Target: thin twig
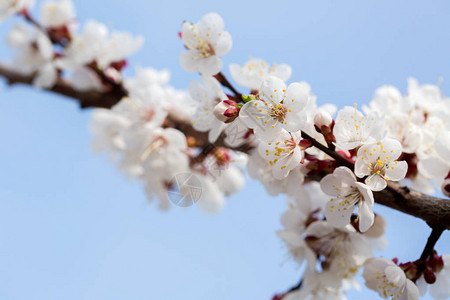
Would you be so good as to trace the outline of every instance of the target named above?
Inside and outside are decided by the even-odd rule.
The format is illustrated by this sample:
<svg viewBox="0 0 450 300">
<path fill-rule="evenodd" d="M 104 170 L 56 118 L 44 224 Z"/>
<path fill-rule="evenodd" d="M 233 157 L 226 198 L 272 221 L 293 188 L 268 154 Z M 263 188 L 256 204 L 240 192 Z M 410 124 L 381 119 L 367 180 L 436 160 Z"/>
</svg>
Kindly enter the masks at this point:
<svg viewBox="0 0 450 300">
<path fill-rule="evenodd" d="M 309 141 L 312 145 L 328 155 L 336 160 L 339 165 L 348 167 L 349 169 L 353 170 L 354 168 L 354 163 L 348 160 L 335 151 L 330 149 L 327 147 L 323 145 L 315 139 L 306 133 L 306 132 L 302 131 L 301 134 L 302 138 L 303 138 Z"/>
<path fill-rule="evenodd" d="M 442 234 L 444 230 L 445 229 L 439 228 L 433 228 L 428 239 L 424 249 L 420 257 L 420 260 L 424 261 L 431 255 L 436 244 Z"/>
<path fill-rule="evenodd" d="M 231 91 L 232 91 L 236 98 L 240 100 L 242 99 L 242 94 L 238 92 L 228 80 L 222 72 L 221 72 L 217 74 L 216 77 L 221 84 L 226 87 Z"/>
</svg>

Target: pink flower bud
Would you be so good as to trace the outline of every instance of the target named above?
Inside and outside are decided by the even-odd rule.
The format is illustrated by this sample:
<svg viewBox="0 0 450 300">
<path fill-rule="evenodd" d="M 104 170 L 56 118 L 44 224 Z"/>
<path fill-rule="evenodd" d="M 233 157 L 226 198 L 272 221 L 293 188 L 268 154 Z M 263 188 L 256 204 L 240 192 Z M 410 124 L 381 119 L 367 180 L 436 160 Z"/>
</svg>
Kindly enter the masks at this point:
<svg viewBox="0 0 450 300">
<path fill-rule="evenodd" d="M 231 100 L 223 100 L 215 106 L 214 110 L 214 114 L 216 118 L 223 122 L 228 123 L 232 121 L 239 115 L 239 110 L 241 110 L 237 107 L 235 102 Z"/>
<path fill-rule="evenodd" d="M 423 272 L 425 281 L 429 284 L 433 284 L 436 280 L 436 276 L 435 273 L 429 268 L 427 266 Z"/>
<path fill-rule="evenodd" d="M 323 126 L 325 126 L 330 127 L 333 121 L 332 117 L 331 116 L 327 111 L 323 110 L 320 110 L 315 114 L 314 119 L 314 125 L 320 128 Z"/>
<path fill-rule="evenodd" d="M 334 144 L 336 141 L 335 137 L 333 134 L 333 129 L 335 124 L 334 121 L 331 116 L 327 111 L 323 110 L 320 110 L 315 114 L 314 119 L 314 126 L 317 132 L 321 133 L 325 139 L 326 142 L 328 146 L 332 149 L 334 149 Z"/>
</svg>

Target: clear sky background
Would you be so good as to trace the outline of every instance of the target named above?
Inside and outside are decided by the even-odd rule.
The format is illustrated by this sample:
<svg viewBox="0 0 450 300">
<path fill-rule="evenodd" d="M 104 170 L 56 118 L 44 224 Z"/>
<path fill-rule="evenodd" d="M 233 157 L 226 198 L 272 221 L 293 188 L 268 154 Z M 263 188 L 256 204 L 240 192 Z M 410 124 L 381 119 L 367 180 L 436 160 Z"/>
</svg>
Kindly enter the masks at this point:
<svg viewBox="0 0 450 300">
<path fill-rule="evenodd" d="M 81 111 L 72 100 L 22 87 L 8 88 L 2 81 L 0 88 L 0 280 L 0 299 L 41 299 L 45 300 L 100 299 L 269 299 L 276 292 L 284 291 L 298 281 L 301 272 L 288 257 L 283 244 L 274 233 L 281 228 L 279 217 L 286 208 L 284 197 L 270 198 L 258 182 L 250 180 L 240 193 L 228 199 L 225 209 L 215 216 L 205 215 L 195 206 L 185 210 L 175 207 L 167 212 L 160 212 L 154 203 L 147 203 L 142 186 L 123 177 L 105 157 L 96 155 L 90 149 L 91 138 L 88 131 L 90 111 Z M 178 88 L 186 88 L 190 80 L 198 80 L 198 75 L 184 72 L 178 64 L 178 57 L 183 47 L 177 36 L 183 20 L 196 21 L 205 13 L 215 11 L 223 16 L 227 29 L 233 36 L 234 47 L 224 59 L 225 64 L 245 62 L 251 56 L 289 64 L 293 67 L 292 81 L 305 80 L 311 84 L 320 104 L 331 102 L 340 106 L 369 102 L 375 89 L 384 84 L 393 84 L 405 93 L 407 77 L 415 76 L 422 83 L 436 83 L 443 76 L 442 91 L 450 96 L 450 1 L 272 1 L 268 2 L 220 1 L 135 1 L 75 0 L 80 22 L 94 18 L 114 28 L 143 35 L 146 39 L 145 47 L 131 59 L 131 64 L 171 69 L 172 84 Z M 398 257 L 401 261 L 414 260 L 419 257 L 430 231 L 421 220 L 375 205 L 375 211 L 383 214 L 388 220 L 387 235 L 391 245 L 380 254 L 389 258 Z M 450 233 L 446 232 L 437 245 L 439 253 L 450 253 Z M 374 291 L 350 292 L 349 299 L 378 299 Z M 0 59 L 11 58 L 11 52 L 1 42 Z M 0 36 L 4 36 L 13 23 L 9 21 L 0 25 Z"/>
</svg>

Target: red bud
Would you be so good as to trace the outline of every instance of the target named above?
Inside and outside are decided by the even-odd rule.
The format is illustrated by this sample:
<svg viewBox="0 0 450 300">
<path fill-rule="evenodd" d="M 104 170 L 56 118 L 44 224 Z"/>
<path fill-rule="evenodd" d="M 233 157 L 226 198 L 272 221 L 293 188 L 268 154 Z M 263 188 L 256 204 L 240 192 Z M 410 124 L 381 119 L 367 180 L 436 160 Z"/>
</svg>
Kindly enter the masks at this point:
<svg viewBox="0 0 450 300">
<path fill-rule="evenodd" d="M 423 272 L 425 281 L 429 284 L 433 284 L 436 280 L 436 276 L 434 272 L 428 267 L 427 266 Z"/>
</svg>

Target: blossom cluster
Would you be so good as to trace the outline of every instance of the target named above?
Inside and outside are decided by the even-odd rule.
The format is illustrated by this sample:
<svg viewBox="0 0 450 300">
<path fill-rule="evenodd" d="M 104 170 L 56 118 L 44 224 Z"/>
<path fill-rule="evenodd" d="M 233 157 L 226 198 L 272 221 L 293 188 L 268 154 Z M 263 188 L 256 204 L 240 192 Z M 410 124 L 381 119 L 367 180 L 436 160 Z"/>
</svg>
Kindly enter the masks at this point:
<svg viewBox="0 0 450 300">
<path fill-rule="evenodd" d="M 214 143 L 221 132 L 228 137 L 227 128 L 236 124 L 246 133 L 248 158 L 247 170 L 250 176 L 260 181 L 271 195 L 285 194 L 290 198 L 289 209 L 282 217 L 283 230 L 278 233 L 294 259 L 301 264 L 306 264 L 302 287 L 288 294 L 278 295 L 278 299 L 343 299 L 346 290 L 357 285 L 355 277 L 362 268 L 366 286 L 377 291 L 382 298 L 415 299 L 419 297 L 418 288 L 401 266 L 387 259 L 373 257 L 373 250 L 380 250 L 385 243 L 383 236 L 385 223 L 383 218 L 373 212 L 374 194 L 387 188 L 390 182 L 400 182 L 433 193 L 431 181 L 442 187 L 442 192 L 448 196 L 450 177 L 448 166 L 450 148 L 449 139 L 450 99 L 443 96 L 438 87 L 429 85 L 420 86 L 411 78 L 406 96 L 402 96 L 398 90 L 390 86 L 384 86 L 376 91 L 374 99 L 360 111 L 356 105 L 338 110 L 331 103 L 319 107 L 311 88 L 307 82 L 286 83 L 291 75 L 291 68 L 285 64 L 269 64 L 261 59 L 252 58 L 242 66 L 231 64 L 229 70 L 232 78 L 238 85 L 250 89 L 248 94 L 240 95 L 226 80 L 221 69 L 224 51 L 215 52 L 215 40 L 210 40 L 204 28 L 216 28 L 215 36 L 226 35 L 227 51 L 231 45 L 229 33 L 224 31 L 223 19 L 215 14 L 207 14 L 196 24 L 183 25 L 181 36 L 187 50 L 180 55 L 180 62 L 186 71 L 200 73 L 203 81 L 210 89 L 208 101 L 204 93 L 192 93 L 193 98 L 201 101 L 194 114 L 193 124 L 196 129 L 209 132 L 209 141 Z M 339 166 L 336 160 L 316 145 L 312 145 L 313 141 L 336 153 L 350 163 Z M 198 38 L 199 45 L 187 41 L 193 36 Z M 226 95 L 222 90 L 220 84 L 230 92 Z M 318 179 L 319 183 L 311 182 Z"/>
<path fill-rule="evenodd" d="M 395 181 L 432 194 L 436 185 L 446 197 L 450 195 L 450 102 L 435 85 L 419 85 L 416 80 L 410 79 L 406 96 L 390 85 L 376 89 L 374 99 L 360 111 L 356 104 L 339 109 L 333 104 L 319 105 L 310 85 L 305 81 L 288 83 L 293 70 L 286 64 L 270 64 L 260 58 L 252 58 L 241 66 L 235 63 L 228 66 L 231 79 L 249 92 L 240 94 L 224 75 L 222 58 L 232 49 L 232 38 L 220 16 L 209 12 L 196 23 L 183 22 L 180 37 L 185 49 L 180 55 L 180 64 L 186 71 L 200 73 L 200 81 L 191 82 L 187 90 L 177 90 L 169 84 L 169 71 L 140 68 L 133 77 L 123 78 L 122 71 L 127 65 L 127 58 L 142 46 L 143 39 L 124 32 L 112 31 L 97 21 L 87 21 L 80 31 L 72 3 L 68 0 L 43 4 L 39 23 L 29 15 L 30 1 L 9 1 L 0 3 L 0 20 L 14 14 L 20 14 L 34 26 L 19 25 L 13 28 L 8 37 L 8 43 L 18 51 L 13 65 L 23 73 L 34 75 L 33 85 L 40 88 L 50 88 L 62 80 L 80 91 L 120 92 L 123 99 L 110 109 L 97 109 L 92 113 L 93 150 L 106 153 L 124 174 L 143 183 L 149 201 L 158 197 L 161 209 L 169 208 L 173 191 L 183 198 L 193 191 L 173 180 L 182 173 L 196 176 L 200 193 L 197 200 L 200 208 L 207 212 L 217 212 L 225 205 L 225 197 L 240 190 L 245 182 L 241 169 L 245 166 L 250 177 L 260 181 L 270 195 L 286 194 L 288 198 L 288 210 L 280 217 L 283 228 L 277 234 L 285 244 L 291 257 L 305 268 L 302 287 L 282 295 L 277 299 L 345 299 L 345 292 L 352 287 L 359 288 L 355 277 L 362 271 L 367 287 L 377 292 L 383 298 L 416 299 L 423 293 L 429 283 L 430 294 L 438 300 L 450 296 L 448 258 L 435 255 L 427 261 L 400 264 L 396 261 L 374 257 L 374 252 L 387 246 L 383 236 L 386 223 L 382 216 L 373 212 L 376 195 Z M 347 163 L 339 164 L 336 155 Z"/>
<path fill-rule="evenodd" d="M 212 113 L 214 99 L 225 99 L 220 86 L 213 78 L 204 78 L 205 86 L 192 84 L 190 90 L 194 100 L 187 91 L 178 90 L 169 85 L 170 73 L 166 70 L 159 71 L 151 68 L 137 68 L 134 77 L 124 78 L 122 72 L 127 65 L 127 58 L 142 46 L 144 39 L 121 31 L 109 31 L 105 25 L 93 20 L 87 21 L 80 30 L 74 7 L 70 0 L 43 3 L 41 10 L 41 19 L 33 19 L 29 10 L 31 1 L 3 1 L 0 14 L 5 17 L 16 13 L 29 21 L 29 25 L 21 23 L 14 27 L 8 35 L 8 42 L 17 52 L 13 64 L 15 69 L 24 74 L 34 76 L 33 85 L 39 88 L 50 88 L 63 81 L 79 91 L 98 91 L 124 94 L 122 100 L 110 109 L 96 109 L 92 115 L 91 131 L 94 139 L 93 150 L 107 154 L 123 173 L 142 182 L 149 200 L 159 199 L 161 209 L 169 209 L 171 190 L 181 197 L 188 197 L 206 212 L 215 212 L 221 209 L 225 203 L 225 196 L 237 192 L 244 184 L 241 168 L 247 160 L 244 154 L 237 154 L 223 147 L 209 147 L 206 152 L 204 144 L 173 127 L 173 122 L 197 120 L 192 126 L 199 131 L 210 131 L 211 140 L 215 140 L 224 128 Z M 175 179 L 180 174 L 194 174 L 199 192 L 196 196 L 187 182 L 185 187 Z M 221 33 L 220 24 L 213 24 L 211 32 Z M 229 144 L 239 143 L 237 137 L 227 139 Z M 202 113 L 195 107 L 205 107 Z M 216 38 L 216 42 L 221 43 L 222 38 Z M 239 128 L 227 128 L 235 131 Z"/>
</svg>

